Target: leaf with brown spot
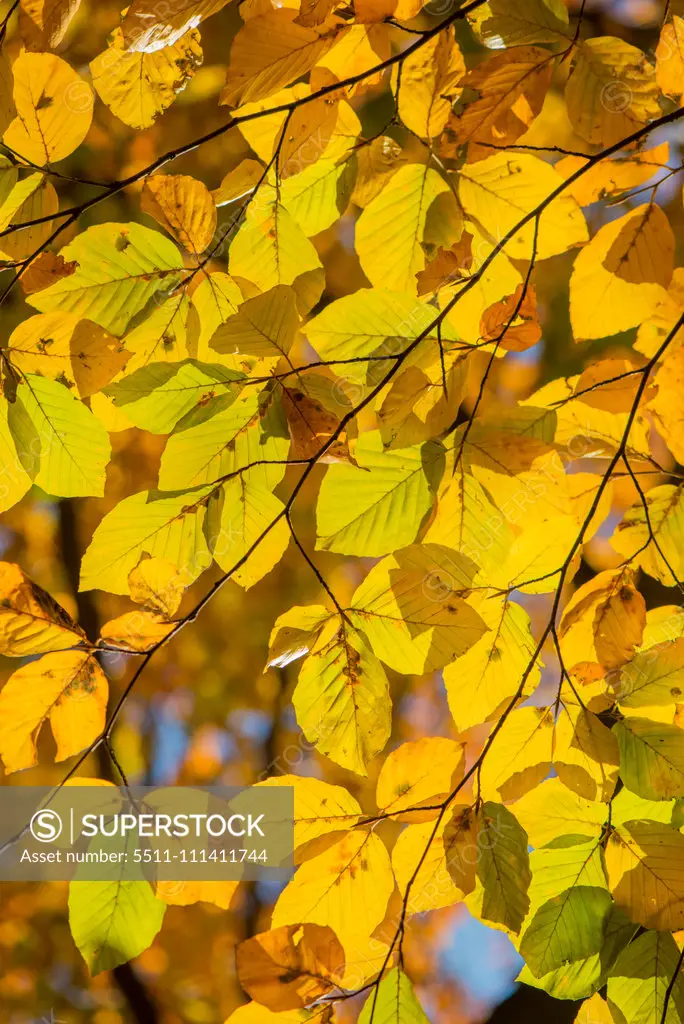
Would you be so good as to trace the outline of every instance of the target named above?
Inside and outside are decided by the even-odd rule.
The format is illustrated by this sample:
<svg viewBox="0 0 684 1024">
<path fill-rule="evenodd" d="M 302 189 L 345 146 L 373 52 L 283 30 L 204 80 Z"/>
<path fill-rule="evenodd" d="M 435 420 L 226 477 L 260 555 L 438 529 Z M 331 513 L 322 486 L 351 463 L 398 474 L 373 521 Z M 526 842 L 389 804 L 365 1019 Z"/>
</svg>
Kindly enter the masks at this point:
<svg viewBox="0 0 684 1024">
<path fill-rule="evenodd" d="M 141 196 L 141 209 L 151 216 L 175 238 L 191 254 L 198 255 L 209 247 L 216 229 L 217 217 L 214 202 L 210 193 L 203 183 L 190 176 L 155 174 L 145 180 Z"/>
<path fill-rule="evenodd" d="M 84 632 L 73 621 L 67 612 L 44 590 L 32 581 L 18 565 L 6 562 L 0 562 L 0 653 L 7 656 L 20 657 L 78 646 L 86 640 Z"/>
<path fill-rule="evenodd" d="M 109 685 L 102 668 L 89 651 L 61 651 L 48 654 L 21 667 L 11 675 L 0 692 L 0 756 L 8 773 L 27 768 L 37 763 L 36 741 L 43 724 L 49 719 L 57 746 L 56 760 L 61 761 L 73 756 L 98 738 L 104 727 Z"/>
</svg>

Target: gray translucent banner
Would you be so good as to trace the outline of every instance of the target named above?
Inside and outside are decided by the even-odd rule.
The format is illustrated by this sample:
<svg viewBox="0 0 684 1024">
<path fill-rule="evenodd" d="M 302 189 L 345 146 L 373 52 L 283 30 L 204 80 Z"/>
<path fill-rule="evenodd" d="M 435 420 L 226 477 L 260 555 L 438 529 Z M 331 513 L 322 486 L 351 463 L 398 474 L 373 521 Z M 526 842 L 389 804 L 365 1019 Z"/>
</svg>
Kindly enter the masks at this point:
<svg viewBox="0 0 684 1024">
<path fill-rule="evenodd" d="M 127 789 L 104 784 L 95 786 L 67 785 L 61 788 L 9 786 L 0 787 L 0 881 L 123 880 L 177 881 L 286 880 L 293 874 L 294 824 L 293 789 L 288 787 L 152 787 L 132 786 Z"/>
</svg>

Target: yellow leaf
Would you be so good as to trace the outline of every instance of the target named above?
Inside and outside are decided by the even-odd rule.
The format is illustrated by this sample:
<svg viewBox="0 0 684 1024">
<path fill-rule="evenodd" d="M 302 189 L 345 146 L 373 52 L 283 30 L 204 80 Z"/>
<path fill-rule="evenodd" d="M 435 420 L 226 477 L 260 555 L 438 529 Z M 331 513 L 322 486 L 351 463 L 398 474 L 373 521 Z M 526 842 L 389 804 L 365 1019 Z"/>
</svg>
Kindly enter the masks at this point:
<svg viewBox="0 0 684 1024">
<path fill-rule="evenodd" d="M 36 173 L 18 183 L 0 210 L 0 222 L 3 228 L 33 221 L 44 217 L 48 218 L 57 213 L 59 205 L 57 194 L 52 184 L 43 175 Z M 23 229 L 15 230 L 0 239 L 0 258 L 11 260 L 23 260 L 33 256 L 47 240 L 54 228 L 54 221 L 47 220 Z"/>
<path fill-rule="evenodd" d="M 592 580 L 578 588 L 564 609 L 558 632 L 561 649 L 566 665 L 570 667 L 581 662 L 596 662 L 608 669 L 618 668 L 630 660 L 641 641 L 646 619 L 645 601 L 634 585 L 632 568 L 626 567 L 622 569 L 600 572 Z"/>
<path fill-rule="evenodd" d="M 524 133 L 541 110 L 553 70 L 553 55 L 546 49 L 528 46 L 511 48 L 487 58 L 466 74 L 459 84 L 478 91 L 480 97 L 466 104 L 460 115 L 451 117 L 443 150 L 445 155 L 452 155 L 452 145 L 474 144 L 476 155 L 484 157 L 491 155 L 491 150 L 479 147 L 487 143 L 497 146 L 513 143 Z M 474 155 L 471 148 L 469 159 Z"/>
<path fill-rule="evenodd" d="M 145 180 L 141 197 L 141 210 L 152 217 L 163 227 L 191 254 L 198 255 L 208 248 L 214 236 L 217 218 L 215 206 L 210 193 L 203 183 L 187 175 L 169 175 L 155 174 Z"/>
<path fill-rule="evenodd" d="M 391 731 L 391 704 L 386 673 L 362 635 L 335 617 L 322 632 L 311 652 L 304 661 L 292 699 L 298 723 L 308 740 L 335 762 L 361 775 L 367 775 L 367 763 L 384 748 Z"/>
<path fill-rule="evenodd" d="M 361 808 L 355 798 L 342 786 L 332 785 L 312 777 L 303 778 L 297 775 L 287 774 L 268 778 L 256 784 L 263 787 L 283 787 L 292 788 L 294 792 L 294 834 L 295 862 L 306 859 L 309 851 L 316 848 L 313 844 L 316 839 L 334 833 L 348 833 L 361 819 Z"/>
<path fill-rule="evenodd" d="M 32 316 L 21 322 L 10 337 L 9 344 L 12 354 L 13 365 L 25 372 L 39 374 L 75 387 L 80 397 L 88 397 L 107 385 L 122 370 L 130 355 L 120 341 L 93 322 L 81 319 L 75 314 L 59 311 Z"/>
<path fill-rule="evenodd" d="M 288 110 L 278 110 L 286 104 L 290 104 L 310 96 L 312 91 L 309 85 L 300 82 L 293 86 L 279 90 L 268 97 L 254 102 L 245 103 L 235 112 L 236 116 L 247 118 L 238 125 L 240 133 L 253 151 L 264 164 L 268 165 L 271 161 L 275 150 L 282 135 L 282 131 L 287 120 Z M 274 108 L 277 112 L 272 114 L 267 112 Z M 262 171 L 265 177 L 265 166 Z M 234 169 L 233 174 L 239 169 Z"/>
<path fill-rule="evenodd" d="M 634 820 L 621 825 L 610 835 L 605 851 L 605 861 L 610 889 L 617 905 L 627 913 L 631 920 L 646 927 L 662 931 L 676 931 L 684 926 L 684 834 L 663 823 Z"/>
<path fill-rule="evenodd" d="M 501 152 L 476 163 L 463 165 L 459 177 L 459 197 L 467 214 L 473 217 L 497 242 L 524 217 L 541 204 L 562 182 L 560 175 L 547 162 L 528 154 L 513 154 Z M 588 237 L 587 226 L 581 210 L 572 195 L 562 194 L 549 204 L 540 217 L 536 251 L 537 258 L 542 259 L 558 254 L 586 241 Z M 506 244 L 505 251 L 509 257 L 519 259 L 532 258 L 535 224 L 531 221 Z M 503 294 L 511 294 L 513 288 Z M 454 314 L 461 312 L 458 306 Z"/>
<path fill-rule="evenodd" d="M 358 170 L 352 198 L 354 203 L 363 209 L 378 195 L 402 163 L 407 162 L 400 146 L 388 136 L 379 136 L 359 146 L 357 153 Z"/>
<path fill-rule="evenodd" d="M 545 846 L 566 835 L 580 835 L 598 839 L 607 816 L 607 808 L 599 802 L 587 800 L 568 788 L 557 777 L 548 779 L 521 797 L 515 804 L 515 816 L 527 833 L 531 844 L 536 848 Z"/>
<path fill-rule="evenodd" d="M 358 945 L 366 942 L 383 919 L 394 887 L 394 878 L 388 852 L 382 840 L 374 833 L 353 830 L 323 851 L 304 862 L 299 868 L 276 902 L 271 922 L 273 929 L 288 924 L 313 923 L 331 928 L 343 946 L 348 960 L 352 959 Z"/>
<path fill-rule="evenodd" d="M 169 619 L 175 614 L 181 601 L 185 585 L 176 565 L 163 558 L 154 558 L 144 555 L 129 575 L 128 580 L 131 598 L 135 603 L 140 604 L 147 610 L 157 613 Z"/>
<path fill-rule="evenodd" d="M 180 37 L 176 43 L 150 53 L 125 51 L 121 30 L 117 29 L 112 35 L 108 48 L 90 63 L 93 85 L 101 99 L 119 119 L 131 127 L 138 129 L 150 127 L 155 121 L 174 101 L 177 95 L 193 76 L 203 59 L 199 33 L 193 30 Z"/>
<path fill-rule="evenodd" d="M 451 112 L 452 102 L 458 98 L 462 90 L 457 87 L 465 71 L 465 63 L 457 42 L 447 32 L 437 36 L 408 57 L 402 64 L 398 104 L 399 116 L 406 126 L 422 138 L 433 139 L 440 135 Z"/>
<path fill-rule="evenodd" d="M 658 45 L 656 49 L 656 79 L 659 86 L 664 93 L 675 100 L 681 100 L 684 93 L 684 17 L 673 14 L 670 20 L 663 25 Z"/>
<path fill-rule="evenodd" d="M 597 993 L 582 1004 L 575 1020 L 575 1024 L 614 1024 L 614 1019 L 611 1013 L 608 1003 Z"/>
<path fill-rule="evenodd" d="M 463 598 L 471 584 L 475 567 L 465 556 L 432 542 L 402 548 L 375 565 L 354 594 L 350 611 L 351 618 L 367 636 L 376 655 L 396 671 L 419 674 L 439 669 L 464 653 L 489 630 L 479 615 Z"/>
<path fill-rule="evenodd" d="M 245 354 L 261 358 L 286 356 L 295 338 L 299 323 L 294 289 L 285 285 L 278 285 L 240 304 L 238 312 L 224 319 L 209 340 L 209 347 L 221 353 L 234 355 Z"/>
<path fill-rule="evenodd" d="M 417 296 L 416 274 L 424 269 L 426 261 L 422 245 L 429 208 L 435 199 L 449 187 L 437 172 L 422 164 L 408 164 L 396 171 L 380 193 L 364 209 L 356 224 L 356 250 L 364 272 L 375 287 L 391 289 Z M 455 233 L 454 242 L 460 234 L 459 229 Z"/>
<path fill-rule="evenodd" d="M 160 496 L 157 492 L 139 492 L 120 501 L 100 522 L 82 559 L 80 589 L 106 588 L 111 593 L 128 594 L 128 574 L 138 563 L 143 552 L 159 557 L 167 558 L 177 565 L 188 586 L 212 563 L 203 530 L 208 492 L 204 487 L 193 492 Z"/>
<path fill-rule="evenodd" d="M 621 443 L 628 426 L 628 413 L 609 413 L 584 401 L 585 396 L 575 397 L 578 378 L 557 379 L 544 386 L 527 399 L 519 404 L 526 431 L 540 431 L 557 445 L 562 447 L 564 457 L 572 461 L 601 454 L 614 453 Z M 650 450 L 649 439 L 650 425 L 642 413 L 638 413 L 631 424 L 626 447 L 626 454 L 646 457 Z"/>
<path fill-rule="evenodd" d="M 435 350 L 421 345 L 405 362 L 382 398 L 382 404 L 376 412 L 384 445 L 393 448 L 404 448 L 440 435 L 454 422 L 466 390 L 470 363 L 467 353 Z"/>
<path fill-rule="evenodd" d="M 423 5 L 422 0 L 359 0 L 355 6 L 355 16 L 357 21 L 364 23 L 382 22 L 391 16 L 396 20 L 405 21 L 416 17 Z"/>
<path fill-rule="evenodd" d="M 8 773 L 30 767 L 37 763 L 36 740 L 42 726 L 49 719 L 57 747 L 56 760 L 61 761 L 73 756 L 99 737 L 104 727 L 108 693 L 107 678 L 97 662 L 87 650 L 46 654 L 22 667 L 12 674 L 0 692 L 0 756 Z"/>
<path fill-rule="evenodd" d="M 675 268 L 667 293 L 661 298 L 652 314 L 639 326 L 635 348 L 651 359 L 654 356 L 666 338 L 670 335 L 684 310 L 684 268 Z M 674 333 L 668 349 L 670 353 L 680 346 L 684 337 L 684 326 Z"/>
<path fill-rule="evenodd" d="M 136 610 L 122 615 L 105 623 L 101 630 L 101 637 L 109 645 L 140 652 L 145 652 L 166 638 L 173 629 L 175 624 L 162 621 L 156 613 L 146 611 Z"/>
<path fill-rule="evenodd" d="M 134 0 L 126 12 L 121 28 L 126 50 L 137 52 L 154 52 L 173 45 L 188 31 L 195 28 L 205 19 L 222 9 L 229 0 L 179 0 L 165 7 L 160 7 L 157 0 Z"/>
<path fill-rule="evenodd" d="M 282 136 L 276 143 L 274 152 L 277 156 L 277 169 L 282 180 L 301 173 L 308 165 L 322 157 L 331 142 L 338 119 L 337 107 L 340 98 L 335 94 L 328 94 L 295 109 L 288 120 L 286 129 Z M 329 81 L 322 81 L 319 87 L 329 84 L 332 77 L 328 72 L 324 72 Z"/>
<path fill-rule="evenodd" d="M 538 707 L 526 707 L 512 711 L 506 719 L 484 760 L 480 773 L 481 788 L 485 798 L 507 800 L 515 800 L 527 793 L 545 779 L 551 769 L 554 728 L 553 709 Z"/>
<path fill-rule="evenodd" d="M 566 707 L 566 713 L 560 716 L 556 724 L 554 755 L 554 766 L 561 781 L 580 796 L 591 800 L 608 801 L 613 794 L 618 776 L 619 756 L 617 740 L 613 731 L 609 729 L 590 711 L 580 708 Z"/>
<path fill-rule="evenodd" d="M 220 492 L 212 494 L 207 513 L 207 528 L 212 554 L 218 565 L 226 572 L 232 573 L 233 580 L 246 589 L 258 582 L 281 560 L 290 540 L 290 531 L 283 513 L 284 506 L 281 500 L 248 473 L 243 473 L 221 485 Z M 256 543 L 257 545 L 238 569 L 234 568 Z"/>
<path fill-rule="evenodd" d="M 438 294 L 439 305 L 443 308 L 447 301 L 463 292 L 463 296 L 459 297 L 453 309 L 447 316 L 447 322 L 455 329 L 462 340 L 470 344 L 479 344 L 482 340 L 481 334 L 482 318 L 493 304 L 516 292 L 522 280 L 521 274 L 515 267 L 505 252 L 498 252 L 474 286 L 470 287 L 471 282 L 457 280 L 453 282 L 445 280 Z M 473 268 L 479 269 L 481 262 L 492 254 L 495 244 L 471 221 L 466 221 L 466 229 L 472 236 L 472 249 L 475 259 L 468 261 L 464 269 L 466 278 Z"/>
<path fill-rule="evenodd" d="M 640 185 L 668 166 L 669 143 L 665 142 L 657 146 L 634 153 L 630 152 L 623 156 L 610 160 L 603 160 L 587 170 L 568 189 L 569 193 L 574 196 L 581 206 L 586 206 L 610 196 L 627 191 Z M 555 168 L 566 179 L 581 168 L 586 167 L 587 159 L 579 156 L 565 156 L 555 164 Z"/>
<path fill-rule="evenodd" d="M 444 545 L 462 553 L 480 568 L 475 578 L 478 583 L 485 580 L 492 585 L 506 586 L 509 580 L 499 571 L 505 563 L 515 534 L 488 493 L 471 473 L 467 472 L 462 459 L 454 474 L 446 476 L 438 495 L 437 511 L 425 536 L 426 541 Z"/>
<path fill-rule="evenodd" d="M 384 62 L 390 55 L 389 34 L 388 26 L 381 24 L 352 24 L 336 34 L 331 44 L 317 60 L 317 65 L 324 67 L 334 74 L 338 80 L 371 71 Z M 370 75 L 355 87 L 355 91 L 360 92 L 381 82 L 382 70 Z M 410 4 L 418 0 L 398 0 L 402 3 Z"/>
<path fill-rule="evenodd" d="M 240 28 L 231 45 L 226 84 L 221 94 L 220 103 L 233 107 L 267 97 L 292 83 L 310 71 L 335 41 L 337 26 L 319 31 L 315 28 L 305 27 L 295 21 L 297 11 L 282 8 L 251 19 Z"/>
<path fill-rule="evenodd" d="M 410 807 L 437 805 L 443 801 L 463 775 L 464 761 L 464 746 L 451 739 L 439 737 L 426 737 L 416 741 L 404 743 L 388 755 L 383 764 L 377 781 L 376 802 L 382 812 L 410 822 L 421 821 L 421 813 L 401 813 Z M 427 818 L 434 818 L 437 813 L 425 812 Z"/>
<path fill-rule="evenodd" d="M 207 274 L 192 293 L 188 327 L 188 332 L 192 338 L 192 342 L 197 348 L 197 358 L 206 362 L 219 361 L 233 369 L 238 369 L 238 364 L 233 356 L 223 356 L 219 358 L 214 351 L 209 349 L 209 342 L 219 325 L 235 313 L 243 300 L 241 292 L 230 276 L 224 273 Z"/>
<path fill-rule="evenodd" d="M 23 52 L 15 61 L 12 68 L 14 79 L 14 99 L 17 115 L 4 134 L 4 142 L 24 158 L 40 166 L 62 160 L 78 148 L 88 133 L 93 115 L 93 95 L 90 87 L 67 62 L 52 54 Z"/>
<path fill-rule="evenodd" d="M 212 195 L 216 206 L 220 207 L 231 203 L 238 199 L 243 198 L 252 192 L 264 174 L 265 169 L 258 161 L 251 159 L 245 159 L 224 176 L 218 188 L 213 191 Z"/>
<path fill-rule="evenodd" d="M 660 114 L 655 69 L 642 50 L 616 37 L 600 36 L 582 41 L 575 51 L 575 59 L 565 92 L 568 114 L 576 132 L 590 143 L 606 147 L 618 142 Z"/>
<path fill-rule="evenodd" d="M 521 606 L 505 598 L 486 596 L 471 602 L 489 629 L 469 650 L 446 667 L 444 671 L 444 680 L 451 713 L 459 733 L 494 718 L 501 707 L 509 702 L 520 686 L 524 672 L 528 670 L 535 647 L 528 616 Z M 526 679 L 524 693 L 531 693 L 539 681 L 542 661 L 538 659 L 532 666 Z"/>
<path fill-rule="evenodd" d="M 13 77 L 11 61 L 4 50 L 0 54 L 0 135 L 4 134 L 6 129 L 16 116 L 16 108 L 13 96 Z"/>
<path fill-rule="evenodd" d="M 45 591 L 26 576 L 19 566 L 3 561 L 0 565 L 0 653 L 7 656 L 22 656 L 60 650 L 79 645 L 86 639 L 84 633 L 72 620 L 66 611 Z"/>
<path fill-rule="evenodd" d="M 684 458 L 684 408 L 681 400 L 682 390 L 684 386 L 684 348 L 679 347 L 667 353 L 653 380 L 657 390 L 657 394 L 648 407 L 652 413 L 659 430 L 676 460 L 681 463 Z"/>
<path fill-rule="evenodd" d="M 81 0 L 20 0 L 19 17 L 19 30 L 27 50 L 40 52 L 57 47 L 62 40 L 71 22 L 79 8 Z"/>
<path fill-rule="evenodd" d="M 167 904 L 175 906 L 186 906 L 201 902 L 211 903 L 224 910 L 228 910 L 239 885 L 239 881 L 158 881 L 156 885 L 156 896 Z"/>
<path fill-rule="evenodd" d="M 2 468 L 0 475 L 0 511 L 5 511 L 11 508 L 30 490 L 36 470 L 37 456 L 35 448 L 40 444 L 26 411 L 21 403 L 10 403 L 4 396 L 0 396 L 0 461 Z M 29 444 L 34 443 L 35 447 L 26 449 L 23 442 L 25 438 L 30 439 Z"/>
<path fill-rule="evenodd" d="M 321 263 L 315 248 L 279 200 L 275 189 L 268 185 L 260 190 L 262 202 L 248 206 L 244 222 L 229 246 L 229 271 L 234 278 L 247 281 L 256 290 L 265 292 L 279 285 L 292 285 L 296 294 L 300 311 L 307 311 L 316 303 L 323 289 L 324 277 Z"/>
<path fill-rule="evenodd" d="M 476 875 L 475 868 L 479 854 L 477 845 L 478 823 L 471 809 L 461 806 L 456 806 L 443 816 L 436 828 L 434 821 L 408 825 L 397 839 L 392 852 L 392 864 L 400 894 L 404 897 L 408 890 L 407 906 L 409 913 L 420 913 L 453 905 L 474 889 Z"/>
<path fill-rule="evenodd" d="M 273 1013 L 258 1002 L 251 1002 L 236 1009 L 225 1022 L 225 1024 L 333 1024 L 332 1007 L 326 1006 Z"/>
<path fill-rule="evenodd" d="M 330 928 L 311 923 L 289 924 L 256 935 L 240 943 L 236 950 L 237 973 L 241 985 L 247 994 L 272 1011 L 290 1010 L 305 1007 L 335 989 L 344 967 L 345 953 L 335 934 Z"/>
<path fill-rule="evenodd" d="M 284 667 L 309 652 L 326 621 L 330 619 L 332 613 L 322 605 L 312 605 L 308 606 L 294 606 L 279 616 L 274 625 L 270 635 L 267 667 Z"/>
<path fill-rule="evenodd" d="M 568 13 L 563 0 L 528 0 L 523 6 L 516 0 L 490 0 L 485 6 L 474 10 L 468 17 L 475 29 L 476 33 L 489 48 L 500 49 L 504 46 L 542 42 L 567 45 L 569 33 L 568 28 Z"/>
<path fill-rule="evenodd" d="M 646 572 L 668 586 L 673 586 L 684 577 L 684 493 L 681 487 L 663 483 L 646 492 L 646 510 L 641 500 L 628 509 L 610 541 L 615 550 L 627 558 L 632 559 Z"/>
</svg>

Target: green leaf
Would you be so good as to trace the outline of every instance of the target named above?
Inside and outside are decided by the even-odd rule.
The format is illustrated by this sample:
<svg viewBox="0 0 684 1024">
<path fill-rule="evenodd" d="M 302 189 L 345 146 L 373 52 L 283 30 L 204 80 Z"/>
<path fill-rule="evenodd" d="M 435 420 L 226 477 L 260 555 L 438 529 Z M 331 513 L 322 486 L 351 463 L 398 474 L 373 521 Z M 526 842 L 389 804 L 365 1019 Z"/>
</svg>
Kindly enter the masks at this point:
<svg viewBox="0 0 684 1024">
<path fill-rule="evenodd" d="M 86 962 L 92 975 L 111 969 L 136 957 L 149 947 L 161 928 L 167 904 L 155 896 L 147 881 L 129 881 L 87 882 L 72 881 L 69 891 L 69 925 L 75 942 Z"/>
<path fill-rule="evenodd" d="M 637 938 L 623 950 L 610 972 L 607 993 L 609 1006 L 620 1014 L 616 1019 L 622 1024 L 679 1024 L 684 1020 L 684 985 L 680 973 L 675 981 L 665 1018 L 663 1019 L 665 996 L 679 963 L 679 952 L 672 934 L 649 930 Z"/>
<path fill-rule="evenodd" d="M 104 492 L 106 468 L 111 454 L 111 447 L 106 429 L 87 407 L 65 386 L 57 381 L 33 374 L 26 374 L 16 393 L 32 425 L 34 447 L 26 444 L 25 420 L 15 436 L 18 447 L 25 451 L 32 451 L 38 466 L 34 482 L 49 494 L 62 497 L 101 496 Z"/>
<path fill-rule="evenodd" d="M 518 933 L 529 907 L 530 901 L 527 893 L 531 879 L 527 836 L 512 813 L 501 804 L 486 801 L 478 815 L 480 829 L 478 838 L 477 887 L 465 902 L 471 912 L 483 921 L 501 925 Z"/>
<path fill-rule="evenodd" d="M 282 204 L 307 237 L 311 237 L 331 227 L 348 207 L 356 178 L 356 157 L 342 161 L 327 156 L 316 161 L 298 173 L 281 181 L 280 194 Z"/>
<path fill-rule="evenodd" d="M 440 443 L 432 441 L 405 449 L 383 451 L 379 432 L 373 431 L 361 436 L 355 451 L 358 467 L 348 464 L 337 464 L 329 467 L 320 489 L 317 510 L 317 548 L 353 555 L 379 556 L 410 544 L 414 541 L 422 523 L 432 507 L 436 490 L 444 468 L 444 449 Z M 349 494 L 354 494 L 354 502 L 349 501 Z"/>
<path fill-rule="evenodd" d="M 200 363 L 193 360 L 185 360 L 179 363 L 154 363 L 139 369 L 104 389 L 104 393 L 109 396 L 117 407 L 122 409 L 135 425 L 153 433 L 168 434 L 180 419 L 195 408 L 203 408 L 217 397 L 238 393 L 231 385 L 243 375 L 224 366 Z"/>
<path fill-rule="evenodd" d="M 0 396 L 0 511 L 6 511 L 16 504 L 32 486 L 32 478 L 36 470 L 36 458 L 41 446 L 40 440 L 22 403 L 18 402 L 10 404 L 4 396 Z"/>
<path fill-rule="evenodd" d="M 279 464 L 287 459 L 290 446 L 290 438 L 281 403 L 266 393 L 260 396 L 254 388 L 246 388 L 236 401 L 212 415 L 211 408 L 206 414 L 200 409 L 181 422 L 169 439 L 161 460 L 159 485 L 162 490 L 175 490 L 216 481 L 245 467 L 253 465 L 249 472 L 251 478 L 271 491 L 284 476 L 286 467 Z"/>
<path fill-rule="evenodd" d="M 375 990 L 371 992 L 362 1009 L 357 1024 L 429 1024 L 429 1020 L 419 1003 L 409 979 L 399 968 L 392 968 L 384 976 Z"/>
<path fill-rule="evenodd" d="M 396 355 L 405 349 L 409 343 L 426 331 L 435 320 L 436 308 L 403 293 L 378 288 L 363 289 L 332 302 L 302 329 L 322 360 L 335 360 L 374 355 Z M 458 340 L 453 328 L 445 321 L 442 338 L 449 341 Z M 428 336 L 436 346 L 437 340 L 436 327 Z"/>
<path fill-rule="evenodd" d="M 76 313 L 99 324 L 116 335 L 121 335 L 134 317 L 141 313 L 156 296 L 169 292 L 179 279 L 183 266 L 182 258 L 176 246 L 160 233 L 134 223 L 123 224 L 107 223 L 88 228 L 62 249 L 60 254 L 66 262 L 76 261 L 78 265 L 74 273 L 61 278 L 49 287 L 28 296 L 27 301 L 42 312 L 60 310 Z"/>
<path fill-rule="evenodd" d="M 465 652 L 489 630 L 480 617 L 459 595 L 471 586 L 474 567 L 464 556 L 438 544 L 423 544 L 406 547 L 385 558 L 373 568 L 355 593 L 352 602 L 352 619 L 365 633 L 378 657 L 396 671 L 420 675 L 443 667 Z"/>
<path fill-rule="evenodd" d="M 385 671 L 361 633 L 352 629 L 337 617 L 326 626 L 303 663 L 292 699 L 298 722 L 307 739 L 335 762 L 361 775 L 367 775 L 367 763 L 385 747 L 391 732 L 391 700 Z"/>
<path fill-rule="evenodd" d="M 614 906 L 604 921 L 603 932 L 603 942 L 600 952 L 585 959 L 570 963 L 547 973 L 537 978 L 528 967 L 524 966 L 516 980 L 540 989 L 557 999 L 579 999 L 588 997 L 604 986 L 608 972 L 620 952 L 634 936 L 638 927 L 627 918 L 623 911 Z"/>
<path fill-rule="evenodd" d="M 626 787 L 647 800 L 665 800 L 684 795 L 684 731 L 675 725 L 656 722 L 646 718 L 630 718 L 616 724 L 615 728 L 620 752 L 620 774 Z"/>
<path fill-rule="evenodd" d="M 144 491 L 124 499 L 100 522 L 82 559 L 80 590 L 103 589 L 116 594 L 128 594 L 128 575 L 137 564 L 143 553 L 166 559 L 176 566 L 183 577 L 184 585 L 190 585 L 211 563 L 212 559 L 203 530 L 206 514 L 206 507 L 211 488 L 204 487 L 194 491 L 172 494 Z"/>
<path fill-rule="evenodd" d="M 552 898 L 538 909 L 524 933 L 520 946 L 520 952 L 532 972 L 539 977 L 570 962 L 583 960 L 600 951 L 603 939 L 603 923 L 612 905 L 612 899 L 607 890 L 583 885 L 578 885 Z"/>
<path fill-rule="evenodd" d="M 684 638 L 679 638 L 667 643 L 661 643 L 641 651 L 620 669 L 619 677 L 615 682 L 609 677 L 610 691 L 623 706 L 630 707 L 669 705 L 680 702 L 684 689 Z"/>
</svg>

